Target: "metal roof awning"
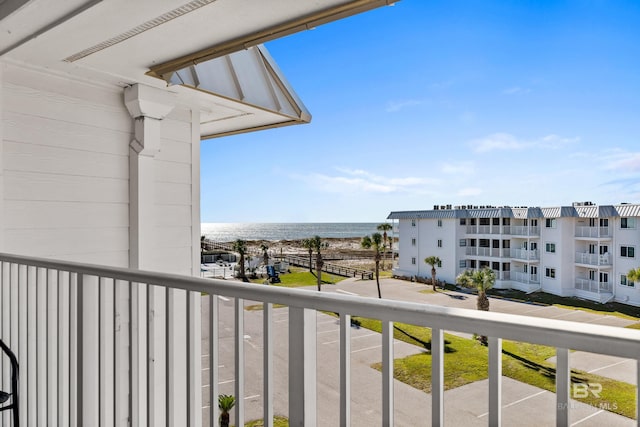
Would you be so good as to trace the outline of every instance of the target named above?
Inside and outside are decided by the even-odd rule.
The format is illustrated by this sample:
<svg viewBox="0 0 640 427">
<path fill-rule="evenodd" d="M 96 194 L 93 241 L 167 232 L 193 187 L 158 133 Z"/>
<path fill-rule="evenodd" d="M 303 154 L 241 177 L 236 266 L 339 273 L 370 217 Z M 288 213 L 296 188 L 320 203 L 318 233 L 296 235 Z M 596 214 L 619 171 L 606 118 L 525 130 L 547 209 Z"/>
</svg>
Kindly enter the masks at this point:
<svg viewBox="0 0 640 427">
<path fill-rule="evenodd" d="M 251 122 L 254 130 L 293 124 L 307 123 L 311 121 L 311 115 L 289 84 L 264 46 L 260 45 L 194 65 L 189 66 L 165 76 L 170 85 L 180 85 L 240 103 L 245 107 L 243 112 L 239 111 L 235 118 Z M 221 117 L 214 114 L 204 114 L 201 123 L 201 133 L 204 138 L 216 137 L 235 133 L 229 125 L 233 122 L 234 116 L 225 115 Z"/>
</svg>

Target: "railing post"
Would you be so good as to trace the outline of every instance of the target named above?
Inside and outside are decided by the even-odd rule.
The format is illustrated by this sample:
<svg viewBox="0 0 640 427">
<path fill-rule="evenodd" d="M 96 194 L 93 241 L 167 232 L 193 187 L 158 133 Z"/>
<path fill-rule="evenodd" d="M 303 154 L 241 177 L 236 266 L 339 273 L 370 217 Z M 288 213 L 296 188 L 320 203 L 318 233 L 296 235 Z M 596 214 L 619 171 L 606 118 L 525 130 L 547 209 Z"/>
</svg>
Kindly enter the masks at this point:
<svg viewBox="0 0 640 427">
<path fill-rule="evenodd" d="M 565 427 L 569 425 L 569 415 L 570 379 L 569 354 L 569 349 L 557 348 L 556 351 L 557 355 L 556 370 L 556 397 L 557 401 L 556 414 L 556 426 L 561 427 Z"/>
<path fill-rule="evenodd" d="M 350 366 L 351 350 L 351 316 L 343 313 L 340 316 L 340 426 L 350 426 L 351 422 L 351 413 L 350 409 L 351 393 L 351 370 Z"/>
<path fill-rule="evenodd" d="M 382 325 L 382 388 L 383 386 L 382 395 L 382 415 L 383 419 L 382 422 L 385 427 L 390 427 L 394 425 L 394 384 L 393 380 L 394 376 L 394 353 L 393 322 L 383 320 Z"/>
<path fill-rule="evenodd" d="M 289 307 L 289 421 L 291 426 L 316 427 L 316 314 L 314 310 L 295 307 Z"/>
<path fill-rule="evenodd" d="M 501 426 L 501 409 L 502 375 L 502 338 L 488 337 L 489 351 L 489 426 Z"/>
<path fill-rule="evenodd" d="M 444 350 L 443 333 L 442 329 L 432 328 L 431 346 L 432 364 L 432 426 L 440 426 L 444 425 L 444 406 L 443 402 L 444 386 Z"/>
</svg>

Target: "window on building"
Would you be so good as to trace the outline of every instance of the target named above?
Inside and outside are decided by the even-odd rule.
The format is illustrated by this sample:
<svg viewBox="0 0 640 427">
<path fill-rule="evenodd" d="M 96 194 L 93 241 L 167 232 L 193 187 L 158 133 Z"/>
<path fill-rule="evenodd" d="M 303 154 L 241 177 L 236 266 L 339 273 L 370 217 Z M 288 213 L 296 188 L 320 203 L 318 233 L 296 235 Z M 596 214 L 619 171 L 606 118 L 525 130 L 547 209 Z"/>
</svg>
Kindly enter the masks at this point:
<svg viewBox="0 0 640 427">
<path fill-rule="evenodd" d="M 589 244 L 588 253 L 591 254 L 595 254 L 596 252 L 596 245 L 594 244 Z"/>
<path fill-rule="evenodd" d="M 485 261 L 481 260 L 479 262 L 479 268 L 481 269 L 487 267 L 487 269 L 490 265 L 489 261 Z"/>
<path fill-rule="evenodd" d="M 602 255 L 608 254 L 608 246 L 606 245 L 601 245 L 599 248 L 599 254 Z"/>
<path fill-rule="evenodd" d="M 545 227 L 548 228 L 556 228 L 556 218 L 546 218 L 545 223 Z"/>
<path fill-rule="evenodd" d="M 437 247 L 442 248 L 442 241 L 443 240 L 439 239 L 437 241 Z"/>
<path fill-rule="evenodd" d="M 476 267 L 476 260 L 470 260 L 470 268 L 475 269 Z"/>
<path fill-rule="evenodd" d="M 413 219 L 411 221 L 411 226 L 414 227 L 416 226 L 416 221 L 417 220 Z"/>
<path fill-rule="evenodd" d="M 596 218 L 589 218 L 589 227 L 595 227 L 596 223 Z"/>
<path fill-rule="evenodd" d="M 546 243 L 545 248 L 546 252 L 549 253 L 555 253 L 556 251 L 556 247 L 555 243 Z"/>
<path fill-rule="evenodd" d="M 549 278 L 555 278 L 556 276 L 556 272 L 555 268 L 546 268 L 545 271 L 545 276 Z"/>
<path fill-rule="evenodd" d="M 411 258 L 411 263 L 412 265 L 416 265 L 416 258 L 414 257 Z"/>
<path fill-rule="evenodd" d="M 600 228 L 601 227 L 608 227 L 609 223 L 608 219 L 606 218 L 601 218 L 599 221 Z"/>
<path fill-rule="evenodd" d="M 496 271 L 499 271 L 500 269 L 500 263 L 498 262 L 492 262 L 492 269 Z"/>
<path fill-rule="evenodd" d="M 531 222 L 531 226 L 533 227 L 537 227 L 538 225 L 538 221 L 537 219 L 533 219 L 529 222 Z"/>
<path fill-rule="evenodd" d="M 609 281 L 608 277 L 608 273 L 604 272 L 600 272 L 599 275 L 600 283 L 608 283 Z"/>
<path fill-rule="evenodd" d="M 466 219 L 464 218 L 460 218 L 459 223 L 461 225 L 466 225 Z"/>
<path fill-rule="evenodd" d="M 465 247 L 467 243 L 466 239 L 460 239 L 459 244 L 460 247 Z"/>
<path fill-rule="evenodd" d="M 412 238 L 411 241 L 412 246 L 416 246 L 416 238 Z"/>
<path fill-rule="evenodd" d="M 490 240 L 488 239 L 479 239 L 479 246 L 485 248 L 489 248 L 490 246 Z"/>
<path fill-rule="evenodd" d="M 440 260 L 437 264 L 437 265 L 440 269 L 442 266 L 442 261 Z"/>
<path fill-rule="evenodd" d="M 503 218 L 502 220 L 502 224 L 505 226 L 509 226 L 510 224 L 510 218 Z"/>
<path fill-rule="evenodd" d="M 442 227 L 442 220 L 440 219 L 437 220 L 437 225 L 438 227 Z"/>
<path fill-rule="evenodd" d="M 460 260 L 459 263 L 459 268 L 466 268 L 466 260 Z"/>
<path fill-rule="evenodd" d="M 626 275 L 621 275 L 620 278 L 620 285 L 625 286 L 631 287 L 635 287 L 635 285 L 633 281 L 628 280 Z"/>
<path fill-rule="evenodd" d="M 621 246 L 620 251 L 620 255 L 621 257 L 634 258 L 635 256 L 635 247 L 633 246 Z"/>
<path fill-rule="evenodd" d="M 494 240 L 496 239 L 492 240 L 492 248 L 496 249 L 499 248 L 500 248 L 500 240 Z"/>
<path fill-rule="evenodd" d="M 526 273 L 527 273 L 529 268 L 527 264 L 526 264 L 524 265 L 523 266 L 523 272 Z"/>
<path fill-rule="evenodd" d="M 636 218 L 621 218 L 621 224 L 620 228 L 625 229 L 635 229 L 636 227 Z"/>
<path fill-rule="evenodd" d="M 476 220 L 475 218 L 471 218 L 470 221 L 470 225 L 476 225 Z"/>
<path fill-rule="evenodd" d="M 531 276 L 536 276 L 537 274 L 537 266 L 531 266 L 530 272 Z"/>
<path fill-rule="evenodd" d="M 470 239 L 469 242 L 469 246 L 474 247 L 476 246 L 476 239 Z"/>
<path fill-rule="evenodd" d="M 497 226 L 501 225 L 500 224 L 500 218 L 493 218 L 492 221 L 492 225 Z"/>
<path fill-rule="evenodd" d="M 490 219 L 488 218 L 480 218 L 479 225 L 483 226 L 487 226 L 490 225 Z"/>
</svg>

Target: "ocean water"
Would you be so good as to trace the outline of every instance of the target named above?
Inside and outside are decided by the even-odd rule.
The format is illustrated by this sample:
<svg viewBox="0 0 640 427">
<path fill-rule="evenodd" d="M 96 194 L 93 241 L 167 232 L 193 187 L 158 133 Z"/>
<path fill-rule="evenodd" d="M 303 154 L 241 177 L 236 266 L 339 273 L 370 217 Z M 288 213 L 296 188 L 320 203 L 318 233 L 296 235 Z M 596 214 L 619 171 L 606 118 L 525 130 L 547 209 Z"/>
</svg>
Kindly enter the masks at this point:
<svg viewBox="0 0 640 427">
<path fill-rule="evenodd" d="M 377 232 L 376 226 L 380 223 L 201 223 L 201 231 L 208 239 L 225 242 L 241 239 L 246 240 L 294 240 L 308 238 L 317 235 L 324 238 L 339 238 L 362 237 Z"/>
</svg>

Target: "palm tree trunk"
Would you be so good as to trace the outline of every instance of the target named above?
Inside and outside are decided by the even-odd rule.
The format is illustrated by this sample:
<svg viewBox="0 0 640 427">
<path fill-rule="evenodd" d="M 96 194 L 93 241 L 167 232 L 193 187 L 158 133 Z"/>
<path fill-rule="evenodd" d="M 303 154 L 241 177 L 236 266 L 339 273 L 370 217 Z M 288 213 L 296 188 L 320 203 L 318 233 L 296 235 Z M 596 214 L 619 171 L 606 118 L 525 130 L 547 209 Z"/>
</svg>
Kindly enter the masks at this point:
<svg viewBox="0 0 640 427">
<path fill-rule="evenodd" d="M 489 311 L 489 306 L 490 304 L 485 291 L 480 291 L 478 292 L 477 303 L 477 309 L 483 311 Z M 480 335 L 479 340 L 482 345 L 488 345 L 488 340 L 487 336 L 481 336 Z"/>
<path fill-rule="evenodd" d="M 379 279 L 379 263 L 380 263 L 378 259 L 376 259 L 375 268 L 376 280 L 377 286 L 378 296 L 381 300 L 381 291 Z M 376 257 L 379 258 L 379 257 L 380 256 Z"/>
<path fill-rule="evenodd" d="M 309 249 L 309 272 L 313 273 L 312 272 L 312 253 L 313 253 L 312 249 Z"/>
<path fill-rule="evenodd" d="M 432 287 L 433 291 L 436 291 L 436 272 L 435 267 L 432 267 L 431 273 L 432 275 Z"/>
<path fill-rule="evenodd" d="M 317 279 L 317 283 L 318 291 L 321 291 L 321 277 L 323 264 L 322 257 L 320 253 L 317 254 L 316 263 Z"/>
</svg>

